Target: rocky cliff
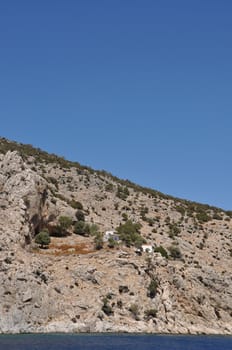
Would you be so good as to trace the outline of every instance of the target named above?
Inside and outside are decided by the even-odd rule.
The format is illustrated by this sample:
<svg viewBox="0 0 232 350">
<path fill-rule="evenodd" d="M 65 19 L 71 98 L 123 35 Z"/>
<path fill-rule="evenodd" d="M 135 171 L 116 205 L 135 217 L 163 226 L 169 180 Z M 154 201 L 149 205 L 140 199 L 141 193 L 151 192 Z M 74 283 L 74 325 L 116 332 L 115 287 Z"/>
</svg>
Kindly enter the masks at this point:
<svg viewBox="0 0 232 350">
<path fill-rule="evenodd" d="M 128 181 L 120 180 L 105 172 L 100 172 L 65 160 L 32 147 L 0 139 L 0 286 L 0 333 L 35 332 L 148 332 L 171 333 L 205 333 L 232 334 L 232 253 L 231 234 L 232 230 L 231 213 L 212 207 L 170 197 L 153 190 L 143 188 Z M 75 228 L 82 212 L 85 224 L 103 234 L 107 230 L 114 230 L 128 222 L 139 223 L 139 235 L 145 242 L 153 247 L 153 253 L 139 252 L 137 241 L 123 239 L 111 245 L 106 242 L 96 249 L 96 236 L 90 231 L 80 232 Z M 48 248 L 42 249 L 36 244 L 34 238 L 41 231 L 46 231 L 51 235 L 51 242 Z M 63 217 L 69 218 L 69 225 L 61 225 Z"/>
</svg>

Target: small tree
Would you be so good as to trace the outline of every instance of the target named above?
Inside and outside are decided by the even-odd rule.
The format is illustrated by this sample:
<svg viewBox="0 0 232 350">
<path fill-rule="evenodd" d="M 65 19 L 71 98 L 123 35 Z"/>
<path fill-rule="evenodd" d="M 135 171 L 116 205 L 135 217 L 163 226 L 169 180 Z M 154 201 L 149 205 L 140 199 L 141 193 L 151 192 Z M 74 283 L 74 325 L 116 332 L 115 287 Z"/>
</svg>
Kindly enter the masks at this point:
<svg viewBox="0 0 232 350">
<path fill-rule="evenodd" d="M 177 259 L 181 259 L 182 255 L 180 250 L 178 246 L 173 245 L 168 248 L 169 250 L 170 255 L 174 260 Z"/>
<path fill-rule="evenodd" d="M 148 295 L 150 298 L 154 298 L 156 296 L 158 288 L 158 283 L 157 279 L 153 278 L 150 283 L 148 287 Z"/>
<path fill-rule="evenodd" d="M 46 231 L 41 231 L 40 233 L 35 236 L 35 243 L 39 244 L 41 249 L 42 248 L 43 248 L 48 246 L 51 240 L 50 239 L 49 233 Z"/>
<path fill-rule="evenodd" d="M 101 233 L 99 233 L 95 235 L 94 241 L 95 245 L 95 249 L 99 250 L 103 248 L 103 238 Z"/>
</svg>

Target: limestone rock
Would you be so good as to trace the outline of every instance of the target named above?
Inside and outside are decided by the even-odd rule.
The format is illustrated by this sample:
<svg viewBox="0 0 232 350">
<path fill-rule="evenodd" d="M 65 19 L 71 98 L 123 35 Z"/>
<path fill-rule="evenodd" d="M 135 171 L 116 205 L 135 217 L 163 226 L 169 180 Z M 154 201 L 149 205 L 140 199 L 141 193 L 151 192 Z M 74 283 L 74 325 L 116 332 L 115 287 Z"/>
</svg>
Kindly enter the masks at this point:
<svg viewBox="0 0 232 350">
<path fill-rule="evenodd" d="M 191 333 L 232 334 L 232 281 L 231 259 L 232 221 L 228 213 L 212 208 L 205 209 L 211 220 L 199 224 L 192 205 L 185 202 L 145 190 L 126 182 L 120 181 L 106 173 L 94 171 L 52 155 L 29 149 L 29 153 L 22 156 L 16 150 L 0 154 L 0 294 L 0 333 L 39 332 L 122 332 Z M 120 244 L 113 248 L 109 248 L 106 242 L 101 250 L 95 250 L 93 236 L 75 235 L 76 210 L 81 210 L 88 224 L 97 224 L 100 231 L 113 230 L 126 218 L 142 224 L 141 233 L 148 243 L 158 248 L 156 253 L 143 253 L 137 255 L 135 248 Z M 33 243 L 34 235 L 46 227 L 53 235 L 60 216 L 68 216 L 72 223 L 65 237 L 51 237 L 51 243 L 48 249 L 38 249 Z M 156 289 L 153 294 L 148 292 L 152 281 L 156 281 Z M 170 255 L 171 247 L 174 252 L 178 248 L 181 252 L 180 256 Z M 8 141 L 0 139 L 3 144 L 9 146 Z M 174 227 L 178 228 L 174 233 L 169 231 Z"/>
</svg>

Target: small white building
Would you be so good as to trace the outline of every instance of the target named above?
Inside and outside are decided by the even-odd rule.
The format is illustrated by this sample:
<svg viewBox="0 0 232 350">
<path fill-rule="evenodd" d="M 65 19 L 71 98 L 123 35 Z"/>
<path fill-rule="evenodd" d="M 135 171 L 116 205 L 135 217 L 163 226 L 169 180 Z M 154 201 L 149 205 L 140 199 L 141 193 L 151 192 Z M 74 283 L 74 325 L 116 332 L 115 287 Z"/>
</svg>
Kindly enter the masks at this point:
<svg viewBox="0 0 232 350">
<path fill-rule="evenodd" d="M 115 233 L 117 232 L 113 230 L 111 231 L 106 231 L 103 237 L 103 241 L 106 242 L 107 242 L 110 238 L 116 241 L 120 240 L 119 239 L 119 237 L 117 233 Z"/>
<path fill-rule="evenodd" d="M 143 244 L 141 247 L 142 252 L 152 253 L 153 251 L 153 246 L 148 244 Z"/>
</svg>

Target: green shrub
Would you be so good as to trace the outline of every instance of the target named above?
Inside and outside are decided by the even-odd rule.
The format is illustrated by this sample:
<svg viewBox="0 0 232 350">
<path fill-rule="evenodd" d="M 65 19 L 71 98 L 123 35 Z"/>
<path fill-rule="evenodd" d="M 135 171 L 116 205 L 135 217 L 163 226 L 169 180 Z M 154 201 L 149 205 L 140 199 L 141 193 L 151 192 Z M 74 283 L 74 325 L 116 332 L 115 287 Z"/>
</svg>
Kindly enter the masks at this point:
<svg viewBox="0 0 232 350">
<path fill-rule="evenodd" d="M 168 254 L 166 250 L 164 250 L 166 249 L 162 247 L 164 246 L 158 246 L 154 248 L 154 252 L 157 252 L 161 254 L 161 256 L 162 256 L 166 258 L 168 258 Z"/>
<path fill-rule="evenodd" d="M 78 201 L 76 201 L 72 199 L 69 204 L 71 205 L 73 209 L 83 210 L 83 205 Z"/>
<path fill-rule="evenodd" d="M 146 319 L 148 320 L 152 318 L 156 318 L 157 314 L 157 310 L 155 309 L 147 309 L 149 310 L 145 310 L 144 314 Z"/>
<path fill-rule="evenodd" d="M 140 235 L 140 231 L 141 225 L 138 223 L 134 223 L 130 220 L 129 220 L 124 223 L 126 224 L 122 224 L 115 230 L 117 231 L 120 238 L 128 247 L 133 246 L 139 247 L 145 242 L 144 238 Z"/>
<path fill-rule="evenodd" d="M 108 240 L 108 246 L 109 248 L 113 248 L 117 246 L 118 245 L 117 241 L 115 241 L 111 236 Z"/>
<path fill-rule="evenodd" d="M 131 304 L 129 308 L 129 310 L 132 314 L 134 316 L 135 320 L 139 320 L 139 306 L 136 304 Z"/>
<path fill-rule="evenodd" d="M 74 233 L 81 235 L 88 236 L 90 233 L 90 228 L 88 224 L 83 221 L 79 221 L 75 223 L 74 228 Z"/>
<path fill-rule="evenodd" d="M 98 234 L 99 234 L 99 229 L 98 225 L 94 224 L 89 224 L 89 227 L 90 235 L 95 236 Z"/>
<path fill-rule="evenodd" d="M 204 223 L 210 221 L 212 219 L 207 213 L 205 210 L 199 209 L 197 213 L 196 214 L 196 218 L 199 222 L 200 223 Z"/>
<path fill-rule="evenodd" d="M 177 224 L 176 223 L 172 223 L 172 225 L 170 222 L 169 227 L 169 236 L 170 238 L 174 238 L 174 237 L 179 235 L 181 231 Z"/>
<path fill-rule="evenodd" d="M 123 221 L 127 221 L 128 219 L 128 215 L 126 213 L 122 213 L 122 217 Z"/>
<path fill-rule="evenodd" d="M 148 287 L 148 295 L 150 298 L 154 298 L 156 296 L 158 288 L 158 283 L 157 279 L 153 278 L 150 282 L 150 283 Z"/>
<path fill-rule="evenodd" d="M 84 222 L 85 221 L 85 217 L 84 213 L 80 210 L 77 210 L 76 214 L 75 215 L 78 221 L 80 221 Z"/>
<path fill-rule="evenodd" d="M 58 220 L 59 222 L 59 224 L 62 230 L 64 230 L 64 231 L 68 229 L 72 226 L 72 218 L 71 218 L 67 216 L 60 216 Z"/>
<path fill-rule="evenodd" d="M 94 239 L 95 249 L 99 250 L 103 248 L 103 238 L 101 233 L 97 233 L 99 234 L 96 234 Z"/>
<path fill-rule="evenodd" d="M 105 191 L 109 192 L 113 192 L 114 188 L 113 184 L 109 183 L 107 185 L 106 183 L 105 190 Z"/>
<path fill-rule="evenodd" d="M 124 200 L 126 200 L 130 193 L 127 187 L 126 186 L 122 187 L 124 186 L 118 186 L 117 189 L 116 196 L 121 199 Z"/>
<path fill-rule="evenodd" d="M 35 238 L 35 243 L 39 244 L 41 248 L 47 247 L 50 243 L 51 240 L 50 239 L 49 233 L 46 231 L 42 231 L 36 235 Z"/>
<path fill-rule="evenodd" d="M 176 212 L 177 210 L 183 217 L 185 214 L 185 208 L 181 205 L 177 205 L 175 208 Z"/>
<path fill-rule="evenodd" d="M 107 303 L 109 302 L 107 297 L 106 296 L 103 300 L 102 311 L 108 316 L 113 315 L 114 313 L 112 307 Z"/>
<path fill-rule="evenodd" d="M 170 256 L 174 259 L 181 259 L 182 255 L 180 250 L 179 247 L 178 247 L 174 245 L 173 245 L 168 248 Z"/>
</svg>

